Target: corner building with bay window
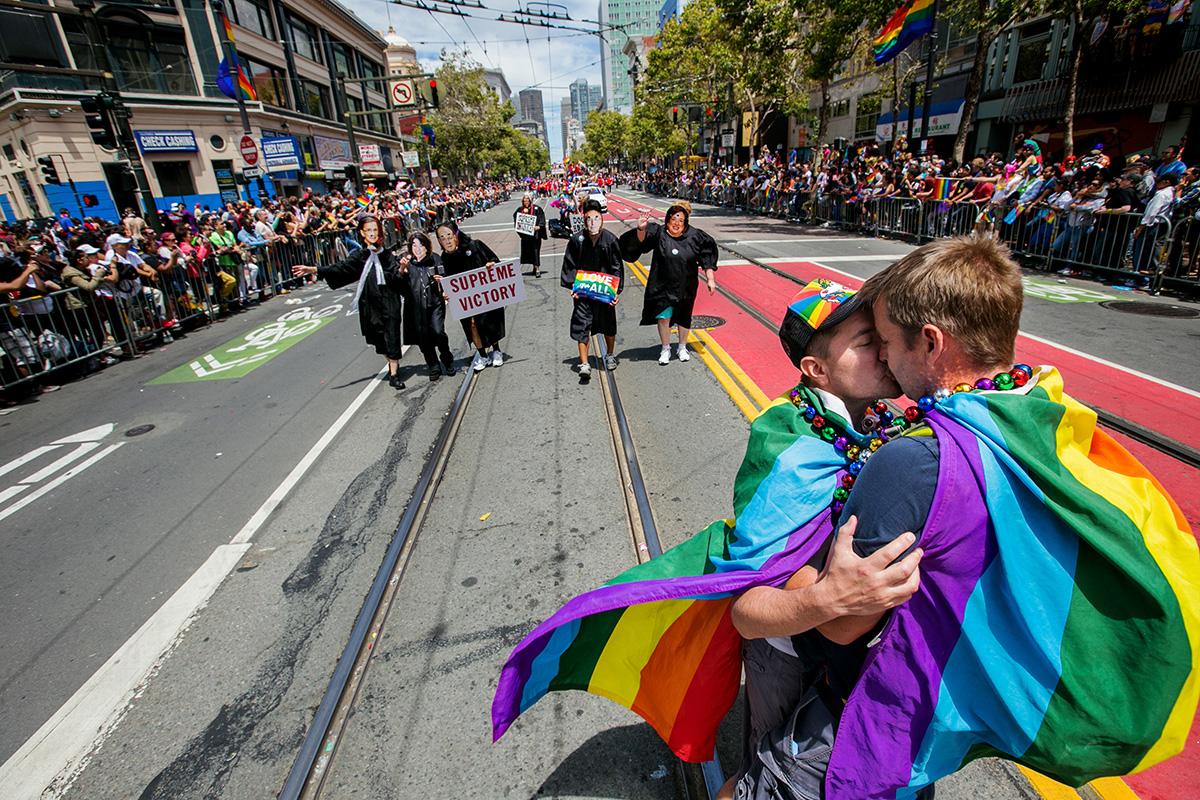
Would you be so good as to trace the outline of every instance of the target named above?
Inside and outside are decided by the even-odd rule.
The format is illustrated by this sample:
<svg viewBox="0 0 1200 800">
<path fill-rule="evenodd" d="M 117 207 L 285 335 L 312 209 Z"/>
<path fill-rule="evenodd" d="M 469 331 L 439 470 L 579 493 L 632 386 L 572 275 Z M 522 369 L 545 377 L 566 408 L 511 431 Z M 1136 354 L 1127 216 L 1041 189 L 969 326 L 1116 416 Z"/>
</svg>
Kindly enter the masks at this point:
<svg viewBox="0 0 1200 800">
<path fill-rule="evenodd" d="M 236 102 L 221 93 L 215 81 L 223 51 L 219 19 L 204 0 L 135 0 L 96 3 L 95 16 L 102 36 L 89 37 L 82 17 L 0 8 L 0 61 L 51 68 L 43 72 L 0 71 L 0 219 L 15 220 L 49 216 L 66 207 L 72 215 L 117 219 L 124 208 L 139 206 L 117 152 L 99 147 L 92 141 L 79 101 L 101 91 L 102 80 L 52 72 L 53 68 L 95 70 L 105 54 L 131 117 L 130 123 L 159 209 L 176 202 L 218 208 L 224 201 L 299 193 L 307 186 L 322 191 L 342 188 L 347 165 L 352 163 L 344 112 L 389 108 L 386 78 L 391 42 L 334 0 L 226 0 L 226 12 L 233 27 L 239 57 L 255 85 L 258 99 L 246 104 L 262 177 L 243 178 L 242 125 Z M 393 113 L 354 117 L 355 136 L 365 179 L 404 173 L 400 152 L 415 147 L 413 138 L 400 139 Z M 62 184 L 45 183 L 36 159 L 51 155 Z M 337 78 L 341 75 L 378 81 L 347 83 L 343 97 Z M 68 0 L 49 0 L 72 9 Z"/>
</svg>

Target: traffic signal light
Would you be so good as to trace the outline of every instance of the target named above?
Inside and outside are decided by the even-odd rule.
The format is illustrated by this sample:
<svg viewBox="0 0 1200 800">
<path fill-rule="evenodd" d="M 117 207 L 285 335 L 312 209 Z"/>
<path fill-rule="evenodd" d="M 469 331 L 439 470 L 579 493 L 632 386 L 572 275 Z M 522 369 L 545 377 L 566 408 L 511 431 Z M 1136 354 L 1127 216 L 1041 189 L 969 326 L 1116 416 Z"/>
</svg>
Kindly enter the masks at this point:
<svg viewBox="0 0 1200 800">
<path fill-rule="evenodd" d="M 359 187 L 361 183 L 361 178 L 358 169 L 356 165 L 348 165 L 344 168 L 345 172 L 345 176 L 347 180 L 353 182 L 355 187 Z"/>
<path fill-rule="evenodd" d="M 673 106 L 672 109 L 672 116 L 673 124 L 678 124 L 679 120 L 679 110 L 677 106 Z"/>
<path fill-rule="evenodd" d="M 36 159 L 43 177 L 44 183 L 56 185 L 61 185 L 62 182 L 58 175 L 52 156 L 41 156 Z"/>
<path fill-rule="evenodd" d="M 112 119 L 109 110 L 108 95 L 100 94 L 93 97 L 85 97 L 79 101 L 84 114 L 84 118 L 93 142 L 104 149 L 117 149 L 117 139 Z"/>
</svg>

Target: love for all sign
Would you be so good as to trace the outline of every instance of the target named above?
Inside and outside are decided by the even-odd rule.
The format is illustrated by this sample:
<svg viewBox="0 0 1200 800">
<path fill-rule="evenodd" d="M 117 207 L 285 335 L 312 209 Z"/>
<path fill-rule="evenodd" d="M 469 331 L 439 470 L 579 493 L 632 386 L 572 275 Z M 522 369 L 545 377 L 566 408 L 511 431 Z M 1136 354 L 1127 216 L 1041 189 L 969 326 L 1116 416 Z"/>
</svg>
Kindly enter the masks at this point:
<svg viewBox="0 0 1200 800">
<path fill-rule="evenodd" d="M 448 306 L 452 317 L 460 320 L 523 301 L 526 295 L 523 280 L 520 273 L 518 258 L 494 263 L 493 265 L 446 277 L 442 282 L 442 286 L 448 297 Z"/>
</svg>

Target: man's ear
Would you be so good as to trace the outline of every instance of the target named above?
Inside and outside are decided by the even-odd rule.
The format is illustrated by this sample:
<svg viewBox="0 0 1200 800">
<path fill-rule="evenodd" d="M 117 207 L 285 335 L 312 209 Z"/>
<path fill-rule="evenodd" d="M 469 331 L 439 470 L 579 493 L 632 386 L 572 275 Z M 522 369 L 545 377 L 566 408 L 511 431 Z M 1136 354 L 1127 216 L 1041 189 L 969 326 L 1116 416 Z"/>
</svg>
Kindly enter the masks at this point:
<svg viewBox="0 0 1200 800">
<path fill-rule="evenodd" d="M 824 387 L 828 382 L 828 373 L 825 365 L 822 360 L 810 355 L 806 355 L 801 358 L 799 366 L 802 374 L 812 382 L 819 387 Z"/>
<path fill-rule="evenodd" d="M 919 334 L 919 347 L 928 363 L 933 364 L 937 362 L 945 355 L 947 342 L 944 332 L 937 326 L 930 324 L 925 324 Z"/>
</svg>

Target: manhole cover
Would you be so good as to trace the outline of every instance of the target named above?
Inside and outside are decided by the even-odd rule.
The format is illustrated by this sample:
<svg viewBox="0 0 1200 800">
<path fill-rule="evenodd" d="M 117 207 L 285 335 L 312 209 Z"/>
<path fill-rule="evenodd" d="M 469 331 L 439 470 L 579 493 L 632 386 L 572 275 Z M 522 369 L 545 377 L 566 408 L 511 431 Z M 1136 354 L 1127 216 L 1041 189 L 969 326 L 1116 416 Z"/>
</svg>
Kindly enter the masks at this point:
<svg viewBox="0 0 1200 800">
<path fill-rule="evenodd" d="M 129 429 L 124 432 L 124 435 L 128 437 L 136 437 L 147 433 L 155 429 L 155 425 L 151 424 L 147 424 L 134 427 Z"/>
<path fill-rule="evenodd" d="M 1200 316 L 1200 310 L 1163 303 L 1157 303 L 1138 301 L 1105 301 L 1098 305 L 1120 312 L 1159 317 L 1194 318 Z"/>
<path fill-rule="evenodd" d="M 710 329 L 724 325 L 727 321 L 721 317 L 706 315 L 694 315 L 692 319 L 692 329 Z"/>
</svg>

